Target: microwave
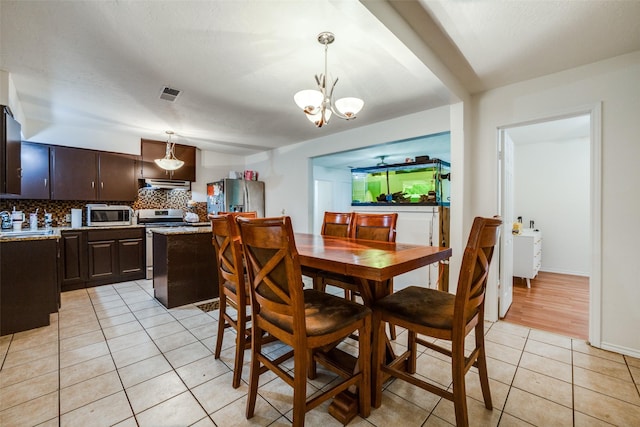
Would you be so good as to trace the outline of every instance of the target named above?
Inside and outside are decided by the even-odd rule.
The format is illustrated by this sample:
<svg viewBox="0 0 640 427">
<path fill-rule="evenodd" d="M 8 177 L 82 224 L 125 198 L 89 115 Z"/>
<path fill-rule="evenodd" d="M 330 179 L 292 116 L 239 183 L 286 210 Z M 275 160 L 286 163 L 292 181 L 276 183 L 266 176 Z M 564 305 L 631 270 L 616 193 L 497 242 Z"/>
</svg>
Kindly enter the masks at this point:
<svg viewBox="0 0 640 427">
<path fill-rule="evenodd" d="M 127 206 L 122 206 L 99 204 L 90 204 L 86 206 L 87 214 L 87 226 L 118 226 L 131 225 L 132 213 L 131 207 Z"/>
</svg>

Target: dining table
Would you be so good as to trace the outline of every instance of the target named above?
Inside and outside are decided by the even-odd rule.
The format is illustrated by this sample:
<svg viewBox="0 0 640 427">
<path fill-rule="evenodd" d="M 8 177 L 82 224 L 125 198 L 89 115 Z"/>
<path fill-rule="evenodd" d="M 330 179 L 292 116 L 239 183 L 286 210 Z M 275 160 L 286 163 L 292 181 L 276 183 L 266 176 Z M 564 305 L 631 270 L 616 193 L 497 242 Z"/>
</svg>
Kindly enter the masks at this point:
<svg viewBox="0 0 640 427">
<path fill-rule="evenodd" d="M 295 233 L 294 238 L 301 266 L 307 269 L 349 276 L 358 279 L 360 293 L 365 305 L 372 308 L 377 300 L 388 295 L 393 291 L 392 280 L 395 276 L 451 258 L 452 248 L 392 242 L 386 242 L 303 233 Z M 329 413 L 345 425 L 357 414 L 357 399 L 347 391 L 337 396 L 329 408 Z M 393 349 L 387 338 L 387 358 L 394 358 Z M 374 324 L 373 331 L 373 343 L 378 330 Z"/>
</svg>

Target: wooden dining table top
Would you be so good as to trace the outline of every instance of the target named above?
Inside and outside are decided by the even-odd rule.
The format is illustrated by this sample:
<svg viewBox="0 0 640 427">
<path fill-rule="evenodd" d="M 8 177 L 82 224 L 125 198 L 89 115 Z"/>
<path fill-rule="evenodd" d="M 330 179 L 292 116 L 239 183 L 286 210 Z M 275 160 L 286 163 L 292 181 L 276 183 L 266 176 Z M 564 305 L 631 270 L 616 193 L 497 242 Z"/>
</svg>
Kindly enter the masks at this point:
<svg viewBox="0 0 640 427">
<path fill-rule="evenodd" d="M 327 236 L 317 234 L 295 233 L 295 241 L 301 265 L 306 267 L 360 278 L 376 282 L 381 282 L 391 279 L 395 276 L 447 259 L 451 256 L 452 252 L 450 248 L 411 244 L 385 242 Z"/>
</svg>

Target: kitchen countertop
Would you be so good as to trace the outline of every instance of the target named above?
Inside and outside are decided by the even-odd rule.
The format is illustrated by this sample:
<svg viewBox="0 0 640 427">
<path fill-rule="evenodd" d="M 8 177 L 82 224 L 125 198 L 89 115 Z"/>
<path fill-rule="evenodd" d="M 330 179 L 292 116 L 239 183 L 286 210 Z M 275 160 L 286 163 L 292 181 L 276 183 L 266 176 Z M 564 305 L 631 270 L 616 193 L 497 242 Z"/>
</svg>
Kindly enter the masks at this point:
<svg viewBox="0 0 640 427">
<path fill-rule="evenodd" d="M 193 234 L 207 233 L 211 233 L 211 226 L 195 226 L 190 225 L 190 226 L 169 227 L 159 228 L 151 228 L 151 231 L 158 234 L 167 235 Z"/>
<path fill-rule="evenodd" d="M 48 232 L 43 228 L 38 228 L 35 232 L 26 227 L 17 232 L 10 230 L 0 232 L 0 242 L 31 240 L 36 240 L 59 239 L 62 232 L 67 231 L 103 230 L 108 229 L 144 228 L 144 225 L 138 225 L 120 226 L 94 227 L 84 226 L 75 228 L 68 226 L 54 227 Z"/>
</svg>

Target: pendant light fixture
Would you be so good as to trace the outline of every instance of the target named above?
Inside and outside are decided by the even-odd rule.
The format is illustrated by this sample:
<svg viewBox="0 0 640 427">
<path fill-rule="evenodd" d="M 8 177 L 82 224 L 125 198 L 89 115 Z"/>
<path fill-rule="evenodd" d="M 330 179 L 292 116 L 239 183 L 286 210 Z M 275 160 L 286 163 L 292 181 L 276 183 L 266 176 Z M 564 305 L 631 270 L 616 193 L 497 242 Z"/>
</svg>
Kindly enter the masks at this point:
<svg viewBox="0 0 640 427">
<path fill-rule="evenodd" d="M 358 98 L 350 97 L 338 99 L 334 102 L 333 95 L 333 91 L 338 80 L 338 78 L 328 85 L 327 57 L 328 45 L 334 42 L 335 38 L 334 34 L 330 32 L 323 32 L 318 35 L 317 39 L 320 44 L 324 45 L 325 56 L 324 73 L 315 76 L 316 81 L 318 88 L 315 90 L 302 90 L 295 94 L 294 100 L 306 115 L 308 119 L 318 127 L 321 127 L 329 122 L 330 117 L 334 114 L 338 117 L 347 120 L 355 119 L 357 114 L 363 107 L 364 101 Z"/>
<path fill-rule="evenodd" d="M 161 159 L 155 159 L 155 163 L 161 168 L 167 170 L 176 170 L 184 165 L 184 161 L 179 160 L 175 156 L 175 143 L 173 143 L 171 139 L 175 132 L 171 131 L 165 131 L 168 136 L 165 153 L 165 157 Z"/>
</svg>

